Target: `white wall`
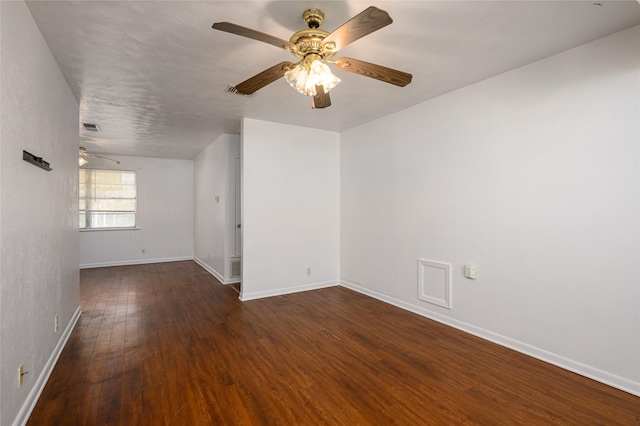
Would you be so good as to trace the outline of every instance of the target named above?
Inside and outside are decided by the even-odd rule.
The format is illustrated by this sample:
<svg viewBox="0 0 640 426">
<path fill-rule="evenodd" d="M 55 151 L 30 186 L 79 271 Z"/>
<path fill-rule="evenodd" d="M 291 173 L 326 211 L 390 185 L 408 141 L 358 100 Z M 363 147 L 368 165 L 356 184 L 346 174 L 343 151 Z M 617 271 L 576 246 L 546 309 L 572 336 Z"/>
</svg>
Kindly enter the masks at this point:
<svg viewBox="0 0 640 426">
<path fill-rule="evenodd" d="M 4 425 L 25 422 L 79 314 L 78 236 L 77 191 L 78 104 L 60 71 L 27 8 L 23 2 L 0 2 L 1 53 L 0 180 L 0 326 L 0 424 Z M 49 161 L 54 171 L 45 171 L 22 160 L 23 149 Z M 24 378 L 23 387 L 18 387 L 18 367 L 21 363 L 29 373 Z M 54 332 L 54 316 L 59 315 L 59 330 Z"/>
<path fill-rule="evenodd" d="M 239 281 L 231 278 L 231 274 L 229 260 L 232 254 L 235 225 L 234 215 L 235 209 L 235 198 L 233 177 L 235 158 L 240 155 L 240 136 L 227 134 L 220 137 L 197 156 L 194 162 L 195 170 L 195 225 L 194 232 L 195 260 L 208 270 L 224 284 Z"/>
<path fill-rule="evenodd" d="M 242 133 L 242 188 L 243 262 L 241 299 L 245 300 L 338 284 L 339 279 L 340 185 L 339 134 L 331 132 L 248 119 L 244 119 Z M 307 276 L 307 268 L 311 268 L 311 274 Z"/>
<path fill-rule="evenodd" d="M 640 395 L 639 162 L 640 27 L 635 27 L 446 95 L 341 134 L 341 272 L 344 285 L 439 320 Z M 417 258 L 447 262 L 453 265 L 453 310 L 448 310 L 417 299 Z M 464 279 L 463 266 L 466 262 L 477 265 L 477 280 Z"/>
<path fill-rule="evenodd" d="M 120 166 L 108 161 L 91 159 L 87 167 L 109 169 L 132 170 L 137 172 L 137 214 L 138 230 L 96 231 L 80 231 L 80 268 L 130 264 L 137 264 L 189 259 L 193 259 L 193 230 L 194 188 L 193 161 L 189 160 L 123 156 L 108 156 L 120 161 Z"/>
</svg>

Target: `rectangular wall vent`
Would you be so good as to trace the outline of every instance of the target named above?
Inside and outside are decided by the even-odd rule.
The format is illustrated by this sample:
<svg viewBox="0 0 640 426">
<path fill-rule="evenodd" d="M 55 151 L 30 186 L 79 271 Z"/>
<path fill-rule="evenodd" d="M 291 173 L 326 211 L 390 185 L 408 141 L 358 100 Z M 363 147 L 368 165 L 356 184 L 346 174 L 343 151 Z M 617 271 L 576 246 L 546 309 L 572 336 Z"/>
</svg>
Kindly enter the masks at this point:
<svg viewBox="0 0 640 426">
<path fill-rule="evenodd" d="M 452 309 L 451 265 L 452 264 L 422 259 L 418 259 L 418 284 L 419 292 L 418 296 L 420 300 L 450 309 Z"/>
<path fill-rule="evenodd" d="M 237 258 L 239 259 L 232 259 L 230 264 L 231 268 L 231 278 L 240 278 L 241 274 L 241 259 Z"/>
</svg>

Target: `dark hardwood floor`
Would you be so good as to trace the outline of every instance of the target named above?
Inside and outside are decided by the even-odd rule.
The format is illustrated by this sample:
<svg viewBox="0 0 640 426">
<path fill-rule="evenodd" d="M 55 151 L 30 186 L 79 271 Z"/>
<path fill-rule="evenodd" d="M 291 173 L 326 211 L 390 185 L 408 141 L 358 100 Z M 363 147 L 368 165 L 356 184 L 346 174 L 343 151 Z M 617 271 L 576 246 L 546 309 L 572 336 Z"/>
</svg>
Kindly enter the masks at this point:
<svg viewBox="0 0 640 426">
<path fill-rule="evenodd" d="M 30 418 L 29 425 L 368 425 L 444 425 L 467 424 L 492 425 L 617 425 L 640 425 L 640 398 L 631 395 L 354 292 L 338 287 L 241 303 L 234 288 L 222 285 L 194 262 L 181 262 L 81 270 L 81 304 L 83 313 Z"/>
</svg>

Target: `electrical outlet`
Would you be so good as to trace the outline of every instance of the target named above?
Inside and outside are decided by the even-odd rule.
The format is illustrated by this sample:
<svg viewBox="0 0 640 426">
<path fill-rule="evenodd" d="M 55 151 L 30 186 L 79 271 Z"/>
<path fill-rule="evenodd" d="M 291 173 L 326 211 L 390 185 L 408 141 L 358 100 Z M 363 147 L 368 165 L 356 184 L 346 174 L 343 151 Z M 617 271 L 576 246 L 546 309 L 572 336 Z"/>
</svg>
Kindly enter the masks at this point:
<svg viewBox="0 0 640 426">
<path fill-rule="evenodd" d="M 54 318 L 54 332 L 58 332 L 59 324 L 59 318 L 57 314 L 56 314 Z"/>
<path fill-rule="evenodd" d="M 472 264 L 466 264 L 465 266 L 464 273 L 466 278 L 472 279 L 476 279 L 476 266 Z"/>
<path fill-rule="evenodd" d="M 146 249 L 142 248 L 141 250 L 141 254 L 145 254 L 146 253 Z"/>
<path fill-rule="evenodd" d="M 312 268 L 308 267 L 306 273 L 306 275 L 311 275 L 311 269 Z"/>
</svg>

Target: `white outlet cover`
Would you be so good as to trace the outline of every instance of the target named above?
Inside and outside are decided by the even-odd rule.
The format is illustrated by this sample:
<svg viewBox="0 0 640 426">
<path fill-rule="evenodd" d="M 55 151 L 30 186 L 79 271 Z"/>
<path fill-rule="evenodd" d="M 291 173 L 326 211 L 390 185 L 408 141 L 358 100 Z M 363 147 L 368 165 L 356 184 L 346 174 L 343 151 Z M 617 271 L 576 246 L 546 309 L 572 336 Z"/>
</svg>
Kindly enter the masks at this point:
<svg viewBox="0 0 640 426">
<path fill-rule="evenodd" d="M 476 269 L 475 265 L 470 264 L 466 264 L 468 265 L 465 265 L 465 277 L 471 279 L 475 279 L 476 277 Z"/>
</svg>

